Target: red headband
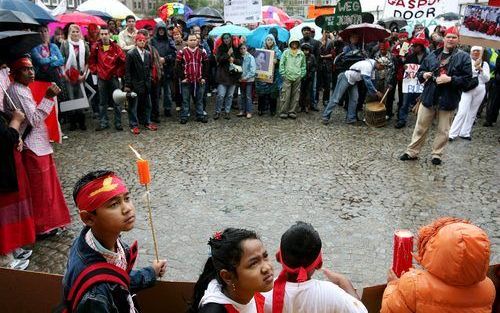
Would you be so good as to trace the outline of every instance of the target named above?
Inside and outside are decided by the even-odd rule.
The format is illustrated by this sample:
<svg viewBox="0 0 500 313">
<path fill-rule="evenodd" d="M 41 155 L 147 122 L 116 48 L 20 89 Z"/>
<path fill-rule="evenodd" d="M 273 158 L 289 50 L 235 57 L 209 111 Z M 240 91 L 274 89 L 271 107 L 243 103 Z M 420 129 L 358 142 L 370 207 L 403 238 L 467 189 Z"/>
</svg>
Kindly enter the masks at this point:
<svg viewBox="0 0 500 313">
<path fill-rule="evenodd" d="M 409 36 L 410 35 L 406 32 L 402 32 L 398 34 L 398 37 L 399 39 L 404 38 L 408 38 Z"/>
<path fill-rule="evenodd" d="M 306 267 L 292 268 L 288 267 L 284 262 L 280 250 L 276 254 L 278 260 L 282 265 L 282 270 L 280 274 L 274 283 L 273 294 L 273 308 L 272 313 L 282 313 L 283 309 L 284 301 L 285 288 L 287 276 L 288 273 L 293 274 L 298 274 L 297 282 L 302 282 L 307 281 L 308 277 L 308 273 L 322 266 L 322 252 L 320 251 L 317 257 L 311 264 Z"/>
<path fill-rule="evenodd" d="M 33 66 L 31 60 L 27 57 L 22 57 L 9 64 L 9 67 L 11 71 L 15 71 L 19 69 L 27 67 L 31 67 Z"/>
<path fill-rule="evenodd" d="M 142 40 L 146 41 L 146 39 L 145 35 L 144 35 L 140 33 L 138 33 L 135 37 L 135 41 L 138 42 L 136 41 Z"/>
<path fill-rule="evenodd" d="M 449 34 L 453 34 L 457 36 L 459 36 L 459 31 L 457 27 L 456 26 L 452 26 L 454 27 L 447 28 L 445 32 L 445 36 Z"/>
<path fill-rule="evenodd" d="M 91 212 L 100 207 L 115 196 L 128 192 L 127 188 L 121 179 L 113 174 L 101 177 L 88 183 L 81 188 L 76 198 L 76 204 L 80 211 L 86 211 Z"/>
</svg>

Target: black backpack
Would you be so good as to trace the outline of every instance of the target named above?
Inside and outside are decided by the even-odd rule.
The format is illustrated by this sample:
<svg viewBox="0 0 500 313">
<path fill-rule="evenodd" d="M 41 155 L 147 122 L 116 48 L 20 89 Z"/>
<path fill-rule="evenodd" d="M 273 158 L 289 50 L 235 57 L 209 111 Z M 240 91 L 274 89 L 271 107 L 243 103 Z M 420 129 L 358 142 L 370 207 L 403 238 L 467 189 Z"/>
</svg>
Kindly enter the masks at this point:
<svg viewBox="0 0 500 313">
<path fill-rule="evenodd" d="M 365 60 L 367 58 L 365 54 L 364 54 L 362 50 L 356 49 L 357 50 L 353 50 L 346 53 L 343 52 L 336 57 L 334 61 L 336 71 L 341 72 L 348 70 L 351 66 L 357 62 Z"/>
</svg>

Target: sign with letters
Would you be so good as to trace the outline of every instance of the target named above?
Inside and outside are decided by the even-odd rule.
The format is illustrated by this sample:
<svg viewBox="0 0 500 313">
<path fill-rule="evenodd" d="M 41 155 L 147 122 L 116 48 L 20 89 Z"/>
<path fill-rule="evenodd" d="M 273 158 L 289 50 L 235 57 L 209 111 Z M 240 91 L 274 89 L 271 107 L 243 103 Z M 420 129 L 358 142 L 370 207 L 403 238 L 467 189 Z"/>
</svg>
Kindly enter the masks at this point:
<svg viewBox="0 0 500 313">
<path fill-rule="evenodd" d="M 262 0 L 224 0 L 224 20 L 230 22 L 234 24 L 249 24 L 256 23 L 262 21 L 262 15 L 261 11 L 262 5 Z"/>
<path fill-rule="evenodd" d="M 403 78 L 403 93 L 422 93 L 423 91 L 424 85 L 419 83 L 418 79 L 416 75 L 420 66 L 419 64 L 405 64 L 406 67 Z"/>
<path fill-rule="evenodd" d="M 334 14 L 323 15 L 316 17 L 315 24 L 325 30 L 330 31 L 340 31 L 351 25 L 362 24 L 362 14 L 361 5 L 359 0 L 340 0 L 335 7 Z"/>
</svg>

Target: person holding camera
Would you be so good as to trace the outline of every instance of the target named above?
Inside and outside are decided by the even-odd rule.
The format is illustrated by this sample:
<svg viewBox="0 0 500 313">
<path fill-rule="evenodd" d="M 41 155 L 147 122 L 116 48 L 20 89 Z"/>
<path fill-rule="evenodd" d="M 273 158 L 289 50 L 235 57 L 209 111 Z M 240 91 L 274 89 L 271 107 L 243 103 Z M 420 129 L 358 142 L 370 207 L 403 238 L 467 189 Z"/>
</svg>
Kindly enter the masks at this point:
<svg viewBox="0 0 500 313">
<path fill-rule="evenodd" d="M 452 114 L 457 107 L 461 97 L 462 90 L 467 87 L 469 81 L 472 77 L 472 70 L 471 59 L 467 53 L 457 48 L 459 41 L 459 33 L 456 27 L 447 28 L 444 39 L 444 47 L 429 54 L 424 60 L 417 73 L 419 81 L 424 84 L 424 88 L 421 98 L 421 104 L 418 109 L 417 121 L 413 133 L 411 142 L 408 146 L 406 151 L 399 159 L 403 161 L 416 160 L 425 140 L 434 118 L 437 114 L 438 124 L 438 129 L 434 141 L 432 151 L 432 164 L 439 165 L 442 163 L 442 155 L 448 139 Z"/>
</svg>

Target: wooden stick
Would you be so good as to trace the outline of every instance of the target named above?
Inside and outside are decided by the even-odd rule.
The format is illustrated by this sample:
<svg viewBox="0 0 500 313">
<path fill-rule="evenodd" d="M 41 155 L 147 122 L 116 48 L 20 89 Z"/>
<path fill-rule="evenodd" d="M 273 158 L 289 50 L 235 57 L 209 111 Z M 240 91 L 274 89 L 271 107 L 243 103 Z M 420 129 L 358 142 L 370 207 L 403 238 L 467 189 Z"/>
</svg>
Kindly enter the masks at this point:
<svg viewBox="0 0 500 313">
<path fill-rule="evenodd" d="M 388 93 L 391 89 L 392 88 L 388 88 L 380 102 L 380 104 L 384 104 L 383 103 L 385 99 L 388 94 Z"/>
<path fill-rule="evenodd" d="M 6 91 L 6 90 L 2 84 L 0 82 L 0 86 L 4 94 L 8 100 L 8 101 L 12 107 L 16 110 L 18 110 L 18 107 L 16 106 L 11 98 Z"/>
<path fill-rule="evenodd" d="M 155 254 L 157 262 L 159 262 L 158 243 L 157 245 L 156 235 L 153 222 L 151 205 L 149 193 L 149 188 L 148 184 L 145 185 L 146 189 L 146 199 L 149 216 L 150 225 L 152 233 L 153 242 L 154 244 Z"/>
</svg>

